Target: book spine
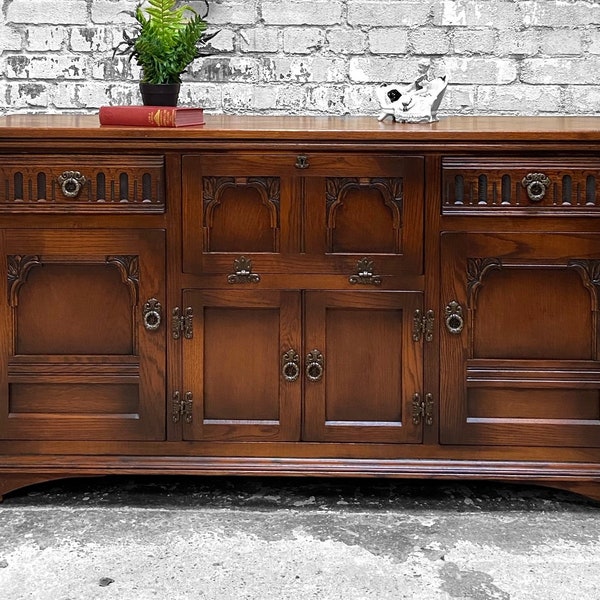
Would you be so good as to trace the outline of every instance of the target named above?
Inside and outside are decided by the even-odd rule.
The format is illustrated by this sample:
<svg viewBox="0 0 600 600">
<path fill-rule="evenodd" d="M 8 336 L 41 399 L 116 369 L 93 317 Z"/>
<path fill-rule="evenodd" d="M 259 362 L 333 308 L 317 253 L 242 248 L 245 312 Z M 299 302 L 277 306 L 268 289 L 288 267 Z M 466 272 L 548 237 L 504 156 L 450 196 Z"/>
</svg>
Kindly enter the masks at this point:
<svg viewBox="0 0 600 600">
<path fill-rule="evenodd" d="M 101 107 L 99 113 L 100 124 L 105 125 L 119 125 L 149 127 L 175 127 L 175 108 L 171 107 L 160 107 L 162 108 L 137 106 L 135 107 Z"/>
</svg>

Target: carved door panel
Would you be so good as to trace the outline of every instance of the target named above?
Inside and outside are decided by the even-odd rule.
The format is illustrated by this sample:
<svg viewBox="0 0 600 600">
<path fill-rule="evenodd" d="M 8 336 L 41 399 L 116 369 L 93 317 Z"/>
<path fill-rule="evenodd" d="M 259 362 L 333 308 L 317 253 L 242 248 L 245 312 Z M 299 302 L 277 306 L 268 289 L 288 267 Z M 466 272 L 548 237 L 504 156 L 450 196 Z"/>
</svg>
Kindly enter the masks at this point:
<svg viewBox="0 0 600 600">
<path fill-rule="evenodd" d="M 184 384 L 179 397 L 174 398 L 174 420 L 183 422 L 184 439 L 209 440 L 265 440 L 299 440 L 301 419 L 301 380 L 300 373 L 301 327 L 300 291 L 242 290 L 210 291 L 188 290 L 184 292 L 184 306 L 192 307 L 194 316 L 194 336 L 183 343 L 184 373 Z"/>
<path fill-rule="evenodd" d="M 308 166 L 303 172 L 305 205 L 303 244 L 312 271 L 337 272 L 351 276 L 365 269 L 358 264 L 372 263 L 373 274 L 393 275 L 409 272 L 422 273 L 423 237 L 424 172 L 422 157 L 399 157 L 363 154 L 336 156 L 317 154 L 307 156 Z"/>
<path fill-rule="evenodd" d="M 427 416 L 422 419 L 413 412 L 414 403 L 422 399 L 422 342 L 412 340 L 415 311 L 422 308 L 422 294 L 414 292 L 342 292 L 306 292 L 305 355 L 305 386 L 304 439 L 318 441 L 353 442 L 418 443 L 422 442 L 423 422 L 431 419 L 431 405 L 427 406 Z"/>
<path fill-rule="evenodd" d="M 8 439 L 88 440 L 159 440 L 165 438 L 165 328 L 161 321 L 164 302 L 164 232 L 157 230 L 94 230 L 15 230 L 3 232 L 2 263 L 4 300 L 1 304 L 0 437 Z"/>
<path fill-rule="evenodd" d="M 284 272 L 294 253 L 299 252 L 299 203 L 292 203 L 292 180 L 290 175 L 293 170 L 295 155 L 239 154 L 231 155 L 205 154 L 185 156 L 183 160 L 183 263 L 184 271 L 190 273 L 218 273 L 235 274 L 236 270 L 245 270 L 238 261 L 243 258 L 251 262 L 257 272 Z"/>
<path fill-rule="evenodd" d="M 600 234 L 530 233 L 444 233 L 442 237 L 442 307 L 445 323 L 441 328 L 441 443 L 453 444 L 598 447 L 600 443 L 600 349 L 598 316 L 600 288 Z"/>
</svg>

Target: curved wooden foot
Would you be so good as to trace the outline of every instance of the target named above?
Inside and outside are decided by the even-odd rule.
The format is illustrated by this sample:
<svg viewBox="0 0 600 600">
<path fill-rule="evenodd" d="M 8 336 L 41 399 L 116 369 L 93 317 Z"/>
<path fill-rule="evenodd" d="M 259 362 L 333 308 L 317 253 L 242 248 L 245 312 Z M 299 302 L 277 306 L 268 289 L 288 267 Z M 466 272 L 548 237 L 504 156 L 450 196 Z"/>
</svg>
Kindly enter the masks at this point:
<svg viewBox="0 0 600 600">
<path fill-rule="evenodd" d="M 532 482 L 533 483 L 544 486 L 567 491 L 583 496 L 596 502 L 600 502 L 600 481 L 553 481 L 537 480 Z"/>
<path fill-rule="evenodd" d="M 18 489 L 32 485 L 76 476 L 77 475 L 63 474 L 56 476 L 48 474 L 0 474 L 0 503 L 3 500 L 3 496 Z"/>
</svg>

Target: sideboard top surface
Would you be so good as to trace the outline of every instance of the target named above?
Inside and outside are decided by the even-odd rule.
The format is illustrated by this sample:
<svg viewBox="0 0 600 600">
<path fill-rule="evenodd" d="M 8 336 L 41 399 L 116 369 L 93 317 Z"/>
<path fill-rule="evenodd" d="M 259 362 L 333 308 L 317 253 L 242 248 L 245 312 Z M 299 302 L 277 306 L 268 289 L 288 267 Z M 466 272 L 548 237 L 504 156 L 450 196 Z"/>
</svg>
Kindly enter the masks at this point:
<svg viewBox="0 0 600 600">
<path fill-rule="evenodd" d="M 315 142 L 321 141 L 408 142 L 430 143 L 443 142 L 532 142 L 549 141 L 572 142 L 581 141 L 600 142 L 600 117 L 587 116 L 541 117 L 480 116 L 446 117 L 435 123 L 395 123 L 389 120 L 379 122 L 375 117 L 309 116 L 262 116 L 206 115 L 206 125 L 175 128 L 100 126 L 97 115 L 39 115 L 17 114 L 0 117 L 0 144 L 3 140 L 50 139 L 144 140 L 197 141 L 226 140 L 270 140 Z"/>
</svg>

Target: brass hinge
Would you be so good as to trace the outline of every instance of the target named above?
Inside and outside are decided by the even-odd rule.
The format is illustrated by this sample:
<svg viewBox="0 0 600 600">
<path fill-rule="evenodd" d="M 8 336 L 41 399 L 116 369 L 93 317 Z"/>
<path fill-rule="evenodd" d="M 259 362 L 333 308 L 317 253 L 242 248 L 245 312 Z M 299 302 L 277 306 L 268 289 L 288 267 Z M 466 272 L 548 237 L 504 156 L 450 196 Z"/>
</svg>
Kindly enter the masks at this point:
<svg viewBox="0 0 600 600">
<path fill-rule="evenodd" d="M 185 392 L 183 399 L 179 391 L 174 391 L 172 399 L 172 421 L 177 424 L 182 419 L 188 424 L 192 422 L 193 416 L 192 407 L 193 409 L 193 396 L 192 392 Z"/>
<path fill-rule="evenodd" d="M 423 336 L 426 342 L 431 342 L 433 339 L 433 332 L 435 316 L 433 310 L 428 310 L 423 316 L 421 310 L 417 309 L 414 314 L 413 323 L 413 341 L 418 342 Z"/>
<path fill-rule="evenodd" d="M 414 425 L 419 425 L 423 420 L 426 426 L 431 426 L 433 423 L 433 397 L 431 393 L 427 393 L 423 400 L 418 392 L 413 395 L 412 408 L 412 420 Z"/>
<path fill-rule="evenodd" d="M 177 340 L 180 339 L 182 332 L 185 339 L 193 339 L 193 310 L 191 307 L 187 307 L 182 316 L 180 307 L 175 307 L 172 312 L 172 319 L 171 330 L 173 339 Z"/>
</svg>

